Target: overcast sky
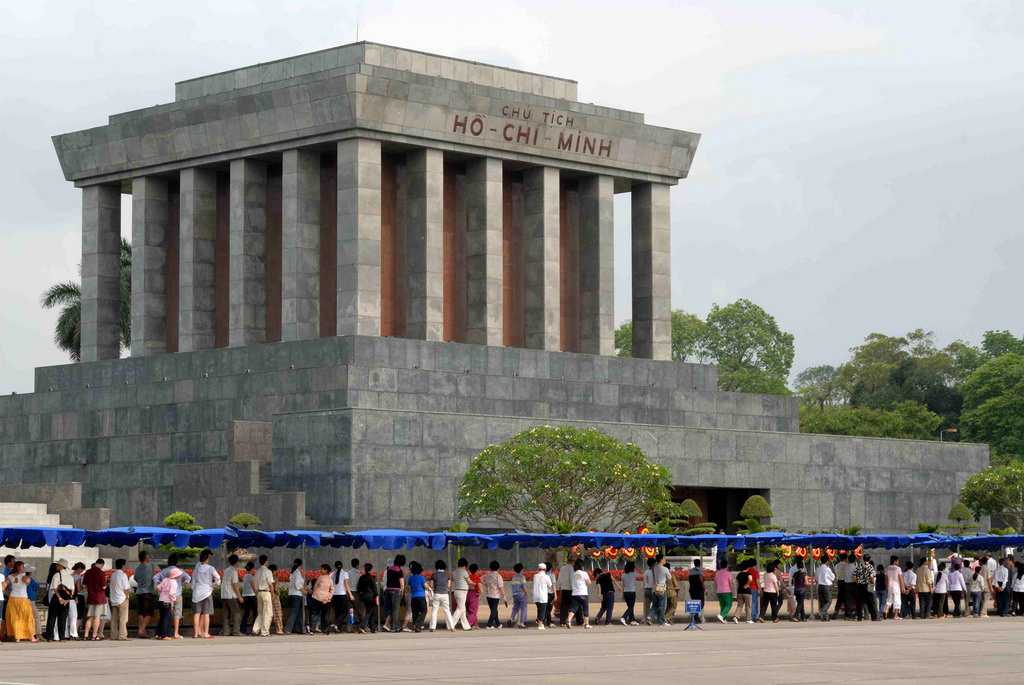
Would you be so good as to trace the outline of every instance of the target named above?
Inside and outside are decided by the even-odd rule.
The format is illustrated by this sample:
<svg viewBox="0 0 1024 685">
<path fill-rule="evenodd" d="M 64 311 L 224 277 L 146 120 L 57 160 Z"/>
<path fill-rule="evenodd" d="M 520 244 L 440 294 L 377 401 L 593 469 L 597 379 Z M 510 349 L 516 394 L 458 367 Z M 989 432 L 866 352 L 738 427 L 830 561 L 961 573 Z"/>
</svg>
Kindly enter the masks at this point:
<svg viewBox="0 0 1024 685">
<path fill-rule="evenodd" d="M 1024 2 L 878 1 L 603 3 L 316 2 L 247 4 L 228 2 L 37 2 L 0 5 L 0 392 L 31 391 L 34 367 L 65 362 L 51 340 L 56 313 L 40 310 L 39 295 L 50 283 L 76 277 L 80 254 L 80 192 L 62 178 L 49 136 L 105 123 L 107 115 L 173 100 L 174 81 L 355 41 L 358 21 L 359 38 L 576 79 L 581 100 L 644 112 L 649 123 L 703 133 L 690 176 L 672 190 L 673 306 L 704 315 L 712 305 L 746 297 L 761 305 L 797 338 L 795 372 L 813 364 L 842 362 L 849 347 L 874 330 L 898 335 L 917 326 L 935 331 L 940 344 L 958 338 L 974 341 L 988 328 L 1024 331 L 1024 229 Z M 619 258 L 616 277 L 616 319 L 629 317 L 628 259 Z M 617 244 L 624 251 L 629 204 L 621 196 L 616 204 Z"/>
</svg>

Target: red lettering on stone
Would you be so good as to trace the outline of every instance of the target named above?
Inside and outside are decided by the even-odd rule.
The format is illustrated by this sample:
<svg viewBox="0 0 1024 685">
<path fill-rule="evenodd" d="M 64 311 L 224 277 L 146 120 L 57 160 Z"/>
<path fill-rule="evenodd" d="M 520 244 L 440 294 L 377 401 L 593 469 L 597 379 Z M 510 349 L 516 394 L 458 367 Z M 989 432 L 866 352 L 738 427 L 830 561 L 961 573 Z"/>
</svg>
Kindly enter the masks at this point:
<svg viewBox="0 0 1024 685">
<path fill-rule="evenodd" d="M 466 133 L 466 128 L 468 117 L 464 117 L 460 119 L 460 115 L 456 114 L 454 116 L 452 132 L 459 132 L 461 128 L 461 133 Z"/>
<path fill-rule="evenodd" d="M 584 138 L 584 154 L 594 154 L 595 150 L 595 141 L 590 137 L 588 136 Z"/>
<path fill-rule="evenodd" d="M 506 124 L 503 128 L 502 133 L 503 139 L 509 142 L 513 142 L 514 138 L 511 131 L 515 128 L 513 124 Z"/>
<path fill-rule="evenodd" d="M 612 142 L 611 140 L 607 140 L 602 139 L 598 151 L 598 156 L 610 157 Z"/>
<path fill-rule="evenodd" d="M 470 133 L 475 136 L 479 136 L 483 132 L 484 124 L 483 118 L 478 116 L 470 121 L 469 126 Z"/>
<path fill-rule="evenodd" d="M 563 131 L 559 133 L 557 149 L 561 151 L 572 151 L 573 138 L 573 134 Z"/>
<path fill-rule="evenodd" d="M 528 144 L 530 139 L 530 127 L 519 127 L 516 137 L 516 142 L 520 143 L 524 143 Z"/>
</svg>

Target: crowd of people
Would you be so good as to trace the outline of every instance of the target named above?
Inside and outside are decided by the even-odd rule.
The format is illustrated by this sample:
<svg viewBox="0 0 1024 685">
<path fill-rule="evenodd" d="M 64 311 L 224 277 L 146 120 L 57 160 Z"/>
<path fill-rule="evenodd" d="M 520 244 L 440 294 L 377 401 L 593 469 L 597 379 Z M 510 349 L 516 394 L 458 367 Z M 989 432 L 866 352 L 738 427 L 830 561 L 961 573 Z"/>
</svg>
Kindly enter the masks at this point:
<svg viewBox="0 0 1024 685">
<path fill-rule="evenodd" d="M 952 617 L 988 617 L 989 602 L 997 616 L 1024 616 L 1024 562 L 984 556 L 969 561 L 954 555 L 940 562 L 932 554 L 915 563 L 891 556 L 888 565 L 874 564 L 869 554 L 840 553 L 808 568 L 803 559 L 769 561 L 762 569 L 752 558 L 739 562 L 734 571 L 724 557 L 711 576 L 696 557 L 689 568 L 679 571 L 659 554 L 642 564 L 627 560 L 621 571 L 599 567 L 588 570 L 583 558 L 571 556 L 555 569 L 542 562 L 530 573 L 518 562 L 507 573 L 496 560 L 483 569 L 461 557 L 453 570 L 441 559 L 429 570 L 399 554 L 378 574 L 372 564 L 352 559 L 347 567 L 340 561 L 308 573 L 301 559 L 295 559 L 288 572 L 283 607 L 277 568 L 264 555 L 243 565 L 234 553 L 220 572 L 210 562 L 214 552 L 204 549 L 190 573 L 180 567 L 176 553 L 160 568 L 141 550 L 138 563 L 129 570 L 125 559 L 116 559 L 110 572 L 101 558 L 89 567 L 57 559 L 40 583 L 33 567 L 9 555 L 5 558 L 0 589 L 0 635 L 11 641 L 104 640 L 108 621 L 110 640 L 127 640 L 130 600 L 135 596 L 136 637 L 179 641 L 185 596 L 190 594 L 193 638 L 210 640 L 216 596 L 221 608 L 219 635 L 320 634 L 334 632 L 434 632 L 440 620 L 448 631 L 529 627 L 528 606 L 534 604 L 533 625 L 540 630 L 604 624 L 672 626 L 681 595 L 691 603 L 693 621 L 704 621 L 707 586 L 713 587 L 719 609 L 714 618 L 723 623 L 781 622 L 783 604 L 791 621 L 942 619 Z M 600 607 L 590 622 L 591 595 L 596 593 Z M 34 607 L 38 602 L 46 605 L 45 628 Z M 614 616 L 618 598 L 626 606 L 618 618 Z M 486 601 L 487 619 L 480 617 L 481 597 Z M 510 614 L 502 620 L 502 607 Z"/>
</svg>

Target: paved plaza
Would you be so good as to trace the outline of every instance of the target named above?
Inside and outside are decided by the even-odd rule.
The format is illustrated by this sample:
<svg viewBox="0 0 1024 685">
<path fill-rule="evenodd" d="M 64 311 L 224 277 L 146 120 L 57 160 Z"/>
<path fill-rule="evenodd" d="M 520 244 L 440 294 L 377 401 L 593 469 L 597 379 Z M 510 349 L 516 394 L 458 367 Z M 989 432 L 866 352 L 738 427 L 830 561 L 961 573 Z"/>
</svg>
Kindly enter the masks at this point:
<svg viewBox="0 0 1024 685">
<path fill-rule="evenodd" d="M 250 638 L 185 639 L 177 643 L 142 641 L 33 645 L 0 644 L 0 685 L 20 684 L 144 682 L 148 684 L 250 682 L 286 685 L 303 683 L 583 683 L 606 682 L 678 682 L 683 675 L 700 682 L 817 683 L 856 682 L 1012 682 L 1020 675 L 1024 645 L 1024 621 L 991 618 L 873 624 L 844 622 L 766 625 L 708 625 L 706 631 L 683 631 L 683 624 L 664 629 L 607 627 L 539 632 L 535 629 L 424 634 Z"/>
</svg>

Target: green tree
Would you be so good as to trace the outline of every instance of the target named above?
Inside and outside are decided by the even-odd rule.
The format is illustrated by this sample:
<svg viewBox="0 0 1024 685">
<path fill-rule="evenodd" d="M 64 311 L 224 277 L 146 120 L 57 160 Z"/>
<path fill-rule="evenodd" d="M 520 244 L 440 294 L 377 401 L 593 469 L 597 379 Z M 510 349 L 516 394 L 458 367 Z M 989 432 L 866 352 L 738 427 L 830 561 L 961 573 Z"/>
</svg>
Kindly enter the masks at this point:
<svg viewBox="0 0 1024 685">
<path fill-rule="evenodd" d="M 800 430 L 805 433 L 928 440 L 937 439 L 939 427 L 942 423 L 942 418 L 917 402 L 903 401 L 890 410 L 845 405 L 828 407 L 816 407 L 805 404 L 800 407 Z"/>
<path fill-rule="evenodd" d="M 962 536 L 967 532 L 976 528 L 971 522 L 975 519 L 968 507 L 962 502 L 958 501 L 953 504 L 947 516 L 951 522 L 950 527 L 951 531 L 956 535 Z"/>
<path fill-rule="evenodd" d="M 762 495 L 751 495 L 745 502 L 741 508 L 740 516 L 745 519 L 752 518 L 761 520 L 766 524 L 774 515 L 769 502 Z"/>
<path fill-rule="evenodd" d="M 714 533 L 717 528 L 715 522 L 704 520 L 705 515 L 695 500 L 691 499 L 685 499 L 679 506 L 679 514 L 686 524 L 682 531 L 682 535 L 696 535 L 710 533 Z"/>
<path fill-rule="evenodd" d="M 706 320 L 707 329 L 705 346 L 709 357 L 719 365 L 719 386 L 721 390 L 781 394 L 789 393 L 786 385 L 794 357 L 794 339 L 792 334 L 782 331 L 774 318 L 757 305 L 744 298 L 723 307 L 714 305 Z"/>
<path fill-rule="evenodd" d="M 705 334 L 705 325 L 701 317 L 679 310 L 673 310 L 671 316 L 672 344 L 672 360 L 677 361 L 686 361 L 700 363 L 706 361 L 706 352 L 703 346 Z M 614 333 L 614 342 L 618 356 L 627 357 L 632 357 L 632 321 L 627 321 L 618 327 Z"/>
<path fill-rule="evenodd" d="M 1001 465 L 991 466 L 968 478 L 960 492 L 960 499 L 977 519 L 983 516 L 1000 516 L 1016 530 L 1024 529 L 1024 464 L 1017 462 Z"/>
<path fill-rule="evenodd" d="M 961 419 L 965 439 L 988 443 L 999 456 L 1024 455 L 1024 355 L 1008 352 L 986 362 L 967 378 L 963 385 L 964 409 Z"/>
<path fill-rule="evenodd" d="M 188 531 L 200 530 L 201 526 L 197 522 L 194 516 L 186 512 L 177 511 L 170 514 L 164 518 L 164 525 L 170 528 L 175 528 Z M 169 545 L 165 545 L 161 548 L 169 552 L 177 553 L 179 557 L 184 560 L 192 558 L 199 554 L 202 548 L 190 547 L 179 548 Z"/>
<path fill-rule="evenodd" d="M 250 529 L 251 528 L 257 528 L 263 524 L 262 520 L 257 515 L 246 512 L 240 512 L 231 517 L 228 521 L 228 524 L 236 528 Z"/>
<path fill-rule="evenodd" d="M 671 512 L 670 475 L 664 467 L 650 462 L 636 445 L 623 443 L 597 430 L 566 427 L 539 426 L 516 435 L 504 442 L 486 448 L 473 459 L 458 489 L 459 517 L 470 519 L 492 517 L 519 529 L 558 532 L 605 529 L 620 530 L 650 517 L 652 512 Z"/>
<path fill-rule="evenodd" d="M 833 365 L 821 365 L 807 368 L 796 376 L 794 386 L 796 391 L 804 402 L 819 408 L 831 407 L 841 404 L 843 400 L 842 386 L 839 382 L 838 371 Z"/>
<path fill-rule="evenodd" d="M 1012 353 L 1024 356 L 1024 339 L 1015 337 L 1009 330 L 1001 330 L 997 331 L 992 330 L 984 332 L 981 347 L 985 355 L 990 359 L 995 358 L 1004 354 Z"/>
<path fill-rule="evenodd" d="M 67 281 L 53 285 L 45 291 L 41 299 L 42 306 L 47 309 L 59 308 L 60 312 L 55 327 L 54 342 L 59 348 L 67 353 L 72 361 L 80 361 L 81 345 L 81 287 L 79 282 Z M 121 346 L 127 348 L 130 344 L 130 330 L 131 320 L 130 309 L 131 287 L 131 245 L 122 237 L 120 247 L 120 330 Z"/>
</svg>

